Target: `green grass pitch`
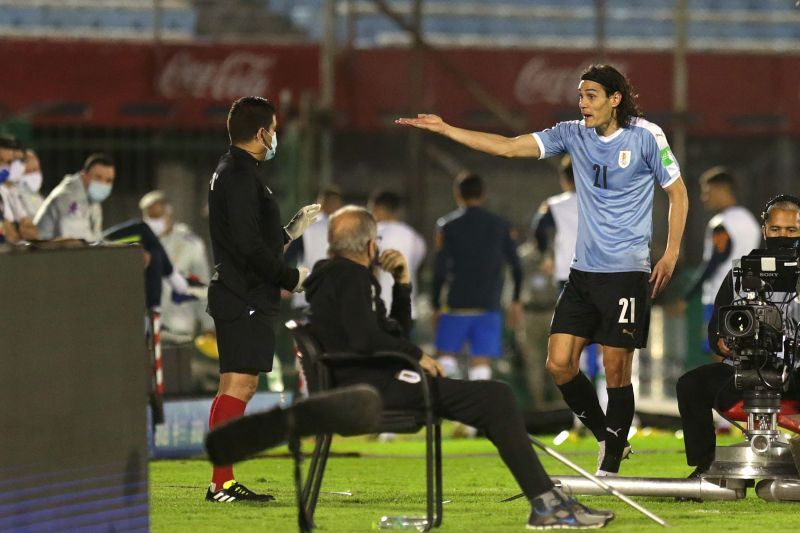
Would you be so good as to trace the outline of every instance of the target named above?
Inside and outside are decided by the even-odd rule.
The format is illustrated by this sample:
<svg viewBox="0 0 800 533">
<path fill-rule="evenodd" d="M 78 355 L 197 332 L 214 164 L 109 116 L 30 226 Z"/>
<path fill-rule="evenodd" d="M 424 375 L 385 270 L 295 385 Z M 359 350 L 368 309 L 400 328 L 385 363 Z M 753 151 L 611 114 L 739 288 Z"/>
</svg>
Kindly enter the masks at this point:
<svg viewBox="0 0 800 533">
<path fill-rule="evenodd" d="M 267 504 L 213 504 L 202 501 L 210 474 L 210 465 L 204 460 L 153 461 L 150 468 L 151 500 L 151 527 L 154 532 L 297 532 L 292 462 L 284 449 L 274 449 L 267 455 L 235 465 L 237 479 L 253 489 L 272 493 L 278 500 Z M 422 437 L 418 436 L 401 436 L 396 442 L 381 443 L 362 438 L 334 438 L 333 452 L 338 454 L 330 459 L 323 484 L 322 491 L 352 491 L 352 496 L 322 493 L 316 514 L 319 533 L 375 531 L 381 515 L 424 515 L 424 466 Z M 461 440 L 445 438 L 443 445 L 444 493 L 445 501 L 442 531 L 483 532 L 524 531 L 530 507 L 523 498 L 506 504 L 499 501 L 520 491 L 490 442 L 484 439 Z M 671 500 L 639 497 L 634 499 L 664 519 L 677 531 L 728 532 L 781 532 L 800 531 L 800 505 L 796 503 L 777 503 L 761 501 L 750 488 L 747 499 L 729 502 L 678 503 Z M 642 431 L 631 439 L 636 455 L 623 463 L 622 475 L 649 477 L 684 477 L 692 470 L 685 464 L 682 441 L 670 433 Z M 661 527 L 614 497 L 581 497 L 588 505 L 615 510 L 617 517 L 607 529 L 611 531 L 659 531 Z M 572 438 L 555 447 L 551 436 L 542 440 L 590 471 L 595 470 L 596 444 L 591 438 Z M 565 467 L 540 452 L 545 468 L 552 474 L 573 474 Z M 310 453 L 314 439 L 304 441 L 304 452 Z M 719 441 L 723 444 L 737 442 L 739 437 L 727 437 Z"/>
</svg>

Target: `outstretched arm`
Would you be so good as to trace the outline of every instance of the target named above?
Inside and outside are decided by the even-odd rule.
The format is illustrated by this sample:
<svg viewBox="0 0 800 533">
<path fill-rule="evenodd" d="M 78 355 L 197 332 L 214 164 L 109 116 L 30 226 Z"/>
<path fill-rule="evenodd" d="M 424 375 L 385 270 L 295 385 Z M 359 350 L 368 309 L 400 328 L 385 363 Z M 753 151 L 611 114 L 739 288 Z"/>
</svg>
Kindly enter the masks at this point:
<svg viewBox="0 0 800 533">
<path fill-rule="evenodd" d="M 663 190 L 668 194 L 670 208 L 668 216 L 669 227 L 668 240 L 664 254 L 653 269 L 650 279 L 652 286 L 652 298 L 656 297 L 666 286 L 671 278 L 679 255 L 681 242 L 684 231 L 686 218 L 688 210 L 688 197 L 685 185 L 682 178 L 679 178 Z"/>
<path fill-rule="evenodd" d="M 439 116 L 430 114 L 418 114 L 416 118 L 400 118 L 395 120 L 395 124 L 410 126 L 435 132 L 473 149 L 497 156 L 510 158 L 515 157 L 527 157 L 538 158 L 540 154 L 539 146 L 533 136 L 528 134 L 512 137 L 506 137 L 501 135 L 458 128 L 445 123 Z"/>
</svg>

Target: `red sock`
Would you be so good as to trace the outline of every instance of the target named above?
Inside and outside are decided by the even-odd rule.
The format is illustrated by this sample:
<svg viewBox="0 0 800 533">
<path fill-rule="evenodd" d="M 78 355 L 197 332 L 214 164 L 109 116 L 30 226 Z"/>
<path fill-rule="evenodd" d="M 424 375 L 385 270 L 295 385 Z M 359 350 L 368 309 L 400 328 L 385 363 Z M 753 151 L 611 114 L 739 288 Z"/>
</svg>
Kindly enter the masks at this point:
<svg viewBox="0 0 800 533">
<path fill-rule="evenodd" d="M 228 420 L 242 416 L 245 412 L 246 402 L 232 396 L 226 395 L 218 395 L 214 400 L 210 409 L 209 424 L 209 430 Z M 234 479 L 233 468 L 231 465 L 213 467 L 212 478 L 211 482 L 215 485 L 215 490 L 221 490 L 225 482 Z"/>
</svg>

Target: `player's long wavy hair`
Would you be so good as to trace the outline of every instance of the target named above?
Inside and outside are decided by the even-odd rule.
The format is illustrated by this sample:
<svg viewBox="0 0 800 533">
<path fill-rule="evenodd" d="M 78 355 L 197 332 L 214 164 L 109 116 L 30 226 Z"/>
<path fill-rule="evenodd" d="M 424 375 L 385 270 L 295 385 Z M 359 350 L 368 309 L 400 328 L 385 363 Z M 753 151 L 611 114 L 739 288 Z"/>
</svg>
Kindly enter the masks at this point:
<svg viewBox="0 0 800 533">
<path fill-rule="evenodd" d="M 599 64 L 588 66 L 581 76 L 581 80 L 593 81 L 603 86 L 608 96 L 616 92 L 620 93 L 622 97 L 620 103 L 615 109 L 615 117 L 619 127 L 625 127 L 629 126 L 632 118 L 637 117 L 642 117 L 643 114 L 637 103 L 638 94 L 635 93 L 632 85 L 628 78 L 611 65 Z"/>
</svg>

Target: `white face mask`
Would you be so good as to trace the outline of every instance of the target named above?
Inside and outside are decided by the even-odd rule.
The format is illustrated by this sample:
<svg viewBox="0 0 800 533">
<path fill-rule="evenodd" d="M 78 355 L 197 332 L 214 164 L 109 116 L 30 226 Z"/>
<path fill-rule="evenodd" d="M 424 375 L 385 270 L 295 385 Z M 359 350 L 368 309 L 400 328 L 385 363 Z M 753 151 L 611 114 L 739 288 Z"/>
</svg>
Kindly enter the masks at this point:
<svg viewBox="0 0 800 533">
<path fill-rule="evenodd" d="M 151 218 L 144 215 L 143 220 L 150 228 L 156 236 L 161 236 L 165 233 L 166 227 L 166 220 L 163 218 Z"/>
<path fill-rule="evenodd" d="M 95 203 L 102 203 L 112 193 L 112 184 L 92 180 L 89 184 L 87 192 L 90 200 Z"/>
<path fill-rule="evenodd" d="M 41 171 L 33 171 L 22 175 L 21 180 L 25 187 L 32 192 L 37 192 L 40 190 L 43 180 L 43 176 Z"/>
<path fill-rule="evenodd" d="M 14 160 L 9 166 L 9 174 L 8 181 L 15 183 L 19 183 L 21 180 L 25 172 L 25 164 L 20 160 Z"/>
<path fill-rule="evenodd" d="M 269 146 L 262 142 L 262 144 L 266 149 L 264 160 L 272 160 L 275 156 L 278 144 L 277 137 L 277 132 L 273 132 L 271 135 L 271 141 Z"/>
</svg>

